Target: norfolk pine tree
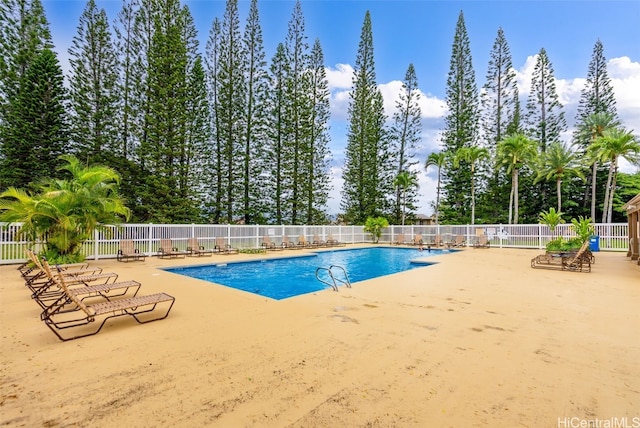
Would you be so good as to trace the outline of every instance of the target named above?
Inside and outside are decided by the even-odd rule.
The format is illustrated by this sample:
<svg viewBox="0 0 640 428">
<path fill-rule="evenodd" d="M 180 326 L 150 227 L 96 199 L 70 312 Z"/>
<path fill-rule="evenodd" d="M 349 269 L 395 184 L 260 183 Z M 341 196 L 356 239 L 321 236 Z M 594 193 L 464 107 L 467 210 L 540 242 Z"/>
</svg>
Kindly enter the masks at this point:
<svg viewBox="0 0 640 428">
<path fill-rule="evenodd" d="M 515 71 L 512 64 L 511 52 L 502 28 L 499 28 L 490 55 L 486 78 L 480 98 L 481 102 L 481 126 L 484 145 L 489 151 L 491 161 L 495 159 L 497 145 L 506 135 L 520 131 L 520 104 Z M 480 210 L 485 212 L 487 217 L 493 222 L 508 220 L 504 215 L 504 208 L 508 203 L 510 182 L 498 168 L 484 164 L 480 169 L 489 167 L 488 181 L 484 201 L 480 203 Z"/>
<path fill-rule="evenodd" d="M 265 188 L 266 180 L 262 173 L 266 167 L 262 147 L 266 139 L 267 117 L 268 80 L 262 34 L 257 4 L 257 0 L 252 0 L 245 28 L 243 44 L 246 52 L 246 65 L 245 74 L 246 96 L 245 105 L 246 117 L 243 141 L 244 146 L 242 164 L 242 188 L 240 212 L 246 225 L 264 220 L 265 210 Z"/>
<path fill-rule="evenodd" d="M 285 85 L 288 65 L 287 64 L 284 43 L 279 43 L 276 52 L 271 61 L 269 76 L 270 94 L 268 101 L 268 125 L 266 148 L 264 154 L 269 167 L 268 171 L 270 176 L 267 186 L 269 197 L 267 201 L 268 205 L 269 218 L 276 224 L 284 224 L 284 208 L 283 203 L 285 174 L 284 161 L 283 157 L 284 153 L 283 149 L 286 130 Z"/>
<path fill-rule="evenodd" d="M 307 195 L 305 191 L 306 173 L 305 163 L 311 149 L 310 122 L 313 107 L 311 98 L 312 94 L 308 72 L 310 64 L 309 48 L 305 31 L 305 24 L 300 1 L 296 0 L 284 44 L 287 64 L 285 82 L 286 131 L 283 143 L 285 166 L 287 172 L 288 180 L 284 182 L 286 198 L 285 212 L 291 224 L 298 224 L 307 220 L 303 213 L 306 208 L 304 201 Z"/>
<path fill-rule="evenodd" d="M 311 50 L 309 73 L 311 93 L 312 115 L 309 122 L 310 130 L 310 146 L 306 163 L 306 204 L 306 224 L 319 224 L 327 221 L 326 208 L 330 186 L 330 180 L 328 172 L 329 150 L 328 146 L 330 139 L 329 132 L 329 125 L 330 113 L 328 81 L 327 81 L 323 54 L 320 42 L 317 38 Z"/>
<path fill-rule="evenodd" d="M 446 90 L 446 101 L 448 108 L 442 140 L 444 152 L 455 153 L 461 148 L 477 145 L 479 119 L 478 90 L 476 84 L 468 36 L 462 11 L 458 18 L 454 37 Z M 468 190 L 468 184 L 471 180 L 470 164 L 463 164 L 458 168 L 454 168 L 453 157 L 448 159 L 443 177 L 445 204 L 450 208 L 445 218 L 454 223 L 462 223 L 470 219 L 470 196 Z"/>
<path fill-rule="evenodd" d="M 368 217 L 377 217 L 386 212 L 387 204 L 386 198 L 392 194 L 393 178 L 390 166 L 386 131 L 384 127 L 385 119 L 382 96 L 377 86 L 373 53 L 373 39 L 370 12 L 366 11 L 353 76 L 353 83 L 348 111 L 349 117 L 349 124 L 343 174 L 344 183 L 342 191 L 341 207 L 347 220 L 354 224 L 363 224 Z"/>
<path fill-rule="evenodd" d="M 12 103 L 10 114 L 7 118 L 7 124 L 10 131 L 7 136 L 11 148 L 17 152 L 9 152 L 10 156 L 6 160 L 12 162 L 7 172 L 11 174 L 8 180 L 16 184 L 11 187 L 25 188 L 32 182 L 46 178 L 57 177 L 56 164 L 58 156 L 64 154 L 69 141 L 67 113 L 65 109 L 67 94 L 63 84 L 62 70 L 52 49 L 44 48 L 31 64 Z"/>
<path fill-rule="evenodd" d="M 152 43 L 149 52 L 149 70 L 148 74 L 149 98 L 148 134 L 146 144 L 141 146 L 146 162 L 145 177 L 146 184 L 143 203 L 152 216 L 153 220 L 161 222 L 182 221 L 191 221 L 196 213 L 191 199 L 185 197 L 188 191 L 180 186 L 184 183 L 180 176 L 183 166 L 184 136 L 187 117 L 186 105 L 188 93 L 187 86 L 188 67 L 191 60 L 189 56 L 189 34 L 188 27 L 193 24 L 187 9 L 181 9 L 178 0 L 170 0 L 161 4 L 161 8 L 154 14 Z"/>
<path fill-rule="evenodd" d="M 220 54 L 221 56 L 221 39 L 222 25 L 218 18 L 214 18 L 206 47 L 207 55 L 209 96 L 210 98 L 212 139 L 210 152 L 212 169 L 210 172 L 211 178 L 210 193 L 207 199 L 206 204 L 210 219 L 214 223 L 218 224 L 222 221 L 224 188 L 223 147 L 222 135 L 221 133 L 222 125 L 220 121 L 221 116 L 220 89 L 219 72 L 221 65 Z"/>
<path fill-rule="evenodd" d="M 576 118 L 576 130 L 573 136 L 575 144 L 579 147 L 584 155 L 597 136 L 602 136 L 605 129 L 618 126 L 618 120 L 615 96 L 607 70 L 606 59 L 602 42 L 598 39 L 594 46 L 591 60 L 588 67 L 585 86 L 582 90 L 578 106 Z M 587 201 L 591 200 L 591 218 L 596 220 L 596 208 L 598 199 L 604 199 L 603 192 L 597 193 L 605 186 L 599 186 L 597 180 L 599 170 L 598 162 L 594 160 L 591 166 L 591 171 L 587 179 L 587 184 L 584 190 L 583 202 L 585 209 Z M 599 169 L 604 173 L 606 166 Z M 595 134 L 588 129 L 595 130 Z"/>
<path fill-rule="evenodd" d="M 80 18 L 77 33 L 73 38 L 72 46 L 69 50 L 71 70 L 70 85 L 71 116 L 70 121 L 73 148 L 79 159 L 90 164 L 112 164 L 119 152 L 118 141 L 118 98 L 119 94 L 117 90 L 118 72 L 117 56 L 111 38 L 108 21 L 104 9 L 98 10 L 94 0 L 89 0 Z"/>
<path fill-rule="evenodd" d="M 562 105 L 557 94 L 553 67 L 544 47 L 538 53 L 536 63 L 533 71 L 530 92 L 527 102 L 526 125 L 526 133 L 529 138 L 538 142 L 539 155 L 544 155 L 548 146 L 553 142 L 561 140 L 561 135 L 567 128 Z M 534 218 L 547 207 L 549 195 L 553 193 L 553 188 L 547 183 L 542 183 L 535 187 L 530 195 L 528 209 L 525 216 Z"/>
<path fill-rule="evenodd" d="M 36 177 L 27 178 L 24 174 L 30 170 L 40 171 L 43 166 L 36 164 L 37 160 L 34 156 L 25 157 L 25 141 L 20 138 L 20 124 L 18 118 L 28 113 L 14 110 L 26 107 L 23 101 L 16 100 L 20 92 L 24 93 L 22 85 L 30 67 L 44 49 L 52 47 L 49 25 L 40 0 L 3 0 L 0 4 L 0 16 L 2 24 L 0 28 L 0 190 L 9 186 L 22 187 Z"/>
<path fill-rule="evenodd" d="M 396 184 L 393 217 L 393 221 L 397 223 L 402 220 L 403 225 L 408 210 L 410 214 L 415 208 L 417 196 L 417 173 L 413 168 L 418 162 L 415 158 L 415 149 L 421 138 L 422 125 L 421 120 L 421 110 L 419 104 L 420 95 L 416 73 L 413 64 L 409 64 L 396 105 L 396 109 L 393 115 L 393 123 L 390 134 L 391 142 L 391 151 L 394 155 L 395 170 L 396 178 L 402 173 L 409 174 L 406 189 Z"/>
<path fill-rule="evenodd" d="M 225 11 L 220 33 L 215 95 L 217 100 L 215 107 L 216 135 L 218 139 L 219 149 L 217 154 L 220 158 L 221 200 L 220 207 L 222 211 L 220 221 L 233 222 L 234 210 L 240 201 L 239 194 L 241 190 L 237 180 L 242 178 L 241 170 L 242 146 L 246 117 L 244 109 L 246 96 L 244 82 L 245 57 L 240 29 L 238 5 L 237 0 L 227 0 Z"/>
</svg>

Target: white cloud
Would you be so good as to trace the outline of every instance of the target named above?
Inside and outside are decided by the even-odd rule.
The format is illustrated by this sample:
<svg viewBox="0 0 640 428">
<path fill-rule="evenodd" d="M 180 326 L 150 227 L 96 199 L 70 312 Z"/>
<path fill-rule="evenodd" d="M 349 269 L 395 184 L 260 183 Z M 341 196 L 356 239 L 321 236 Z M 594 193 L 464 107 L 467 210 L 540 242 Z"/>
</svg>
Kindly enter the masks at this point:
<svg viewBox="0 0 640 428">
<path fill-rule="evenodd" d="M 352 81 L 353 75 L 354 70 L 352 66 L 348 64 L 336 64 L 335 68 L 327 67 L 325 69 L 326 74 L 329 87 L 330 90 L 337 89 L 350 89 L 352 85 Z"/>
<path fill-rule="evenodd" d="M 638 135 L 640 132 L 640 62 L 632 62 L 627 56 L 608 60 L 607 68 L 615 94 L 618 114 L 623 124 L 627 129 L 632 130 Z"/>
<path fill-rule="evenodd" d="M 347 115 L 349 102 L 349 96 L 352 85 L 352 81 L 354 69 L 350 64 L 336 64 L 335 68 L 329 67 L 325 68 L 330 94 L 330 107 L 332 120 L 342 121 L 347 119 Z"/>
<path fill-rule="evenodd" d="M 560 104 L 561 103 L 564 107 L 573 105 L 577 106 L 581 97 L 581 93 L 584 88 L 586 81 L 584 78 L 569 79 L 571 80 L 563 79 L 556 79 L 556 88 Z M 567 117 L 568 121 L 572 123 L 572 117 Z"/>
<path fill-rule="evenodd" d="M 532 56 L 528 56 L 526 60 L 524 65 L 519 69 L 515 70 L 516 74 L 516 83 L 520 98 L 527 97 L 530 91 L 532 76 L 535 66 L 537 59 L 537 54 Z"/>
<path fill-rule="evenodd" d="M 626 56 L 609 60 L 607 68 L 613 86 L 616 99 L 617 109 L 619 117 L 624 127 L 633 131 L 635 135 L 640 135 L 640 62 L 634 62 Z M 620 159 L 620 170 L 628 173 L 632 173 L 640 170 L 640 167 L 632 165 L 624 159 Z"/>
</svg>

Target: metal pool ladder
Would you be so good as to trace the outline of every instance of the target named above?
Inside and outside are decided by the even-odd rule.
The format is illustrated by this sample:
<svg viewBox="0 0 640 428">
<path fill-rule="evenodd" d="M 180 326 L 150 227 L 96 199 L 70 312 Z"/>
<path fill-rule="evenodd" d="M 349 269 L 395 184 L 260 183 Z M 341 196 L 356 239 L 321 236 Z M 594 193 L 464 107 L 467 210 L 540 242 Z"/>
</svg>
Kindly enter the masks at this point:
<svg viewBox="0 0 640 428">
<path fill-rule="evenodd" d="M 332 265 L 328 268 L 322 267 L 318 267 L 316 270 L 316 278 L 321 282 L 325 284 L 330 286 L 334 291 L 338 291 L 338 285 L 341 284 L 345 285 L 347 288 L 351 288 L 351 284 L 348 275 L 346 271 L 343 267 L 336 265 Z M 320 277 L 319 272 L 326 272 L 331 281 L 331 282 Z M 334 268 L 339 270 L 344 278 L 338 277 L 336 275 L 333 271 Z"/>
</svg>

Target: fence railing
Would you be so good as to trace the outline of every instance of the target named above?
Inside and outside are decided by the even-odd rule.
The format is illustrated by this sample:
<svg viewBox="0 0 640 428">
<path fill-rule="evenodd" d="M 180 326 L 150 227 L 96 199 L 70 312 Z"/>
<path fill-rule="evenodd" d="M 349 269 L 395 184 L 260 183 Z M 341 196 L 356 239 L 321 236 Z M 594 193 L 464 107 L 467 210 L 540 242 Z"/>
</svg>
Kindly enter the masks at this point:
<svg viewBox="0 0 640 428">
<path fill-rule="evenodd" d="M 156 255 L 161 239 L 171 239 L 174 245 L 180 249 L 186 249 L 188 238 L 196 237 L 205 248 L 214 248 L 216 238 L 224 238 L 231 247 L 243 249 L 260 248 L 264 236 L 268 236 L 272 242 L 279 243 L 286 236 L 293 242 L 297 242 L 300 235 L 304 236 L 307 241 L 312 241 L 314 236 L 325 241 L 330 237 L 343 243 L 372 243 L 371 235 L 363 231 L 363 226 L 317 225 L 214 225 L 192 224 L 173 225 L 165 224 L 125 224 L 111 227 L 106 231 L 96 231 L 93 238 L 84 243 L 82 250 L 87 259 L 98 259 L 116 258 L 120 239 L 132 239 L 139 250 L 149 256 Z M 569 224 L 559 225 L 553 235 L 547 226 L 539 224 L 517 225 L 414 225 L 402 226 L 396 225 L 384 228 L 380 243 L 393 243 L 401 233 L 410 243 L 417 234 L 421 235 L 425 243 L 434 242 L 437 236 L 444 242 L 453 241 L 457 235 L 462 235 L 467 245 L 471 245 L 479 234 L 487 234 L 492 247 L 543 249 L 550 240 L 558 236 L 569 238 L 575 236 Z M 25 260 L 24 249 L 34 247 L 38 250 L 43 244 L 21 240 L 19 236 L 20 224 L 12 224 L 0 223 L 0 264 L 20 263 Z M 626 251 L 628 247 L 628 224 L 595 224 L 595 233 L 598 237 L 600 251 Z"/>
</svg>

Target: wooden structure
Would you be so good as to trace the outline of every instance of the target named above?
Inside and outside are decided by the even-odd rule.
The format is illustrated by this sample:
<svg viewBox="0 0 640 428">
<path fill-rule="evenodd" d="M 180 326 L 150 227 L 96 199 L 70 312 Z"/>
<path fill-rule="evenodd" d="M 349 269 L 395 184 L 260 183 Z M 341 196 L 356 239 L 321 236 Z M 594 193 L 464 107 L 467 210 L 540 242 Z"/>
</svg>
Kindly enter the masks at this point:
<svg viewBox="0 0 640 428">
<path fill-rule="evenodd" d="M 632 261 L 637 260 L 640 266 L 640 193 L 623 206 L 627 213 L 628 218 L 629 244 L 629 248 L 626 255 L 631 258 Z"/>
</svg>

